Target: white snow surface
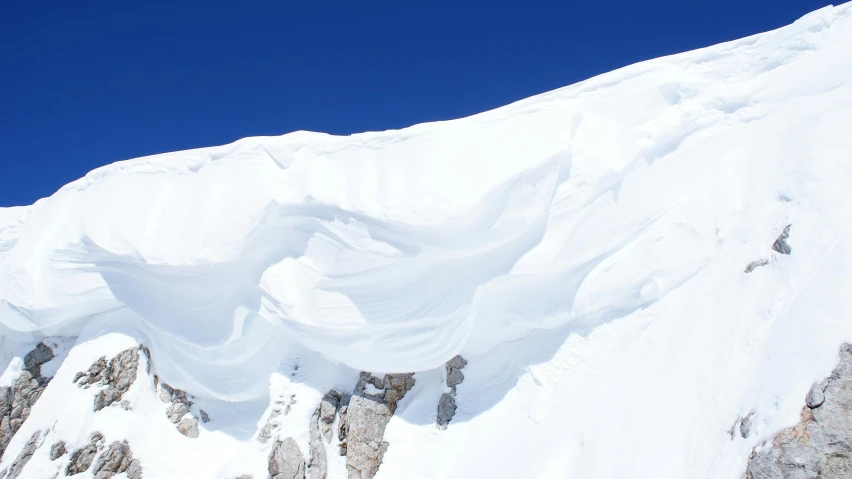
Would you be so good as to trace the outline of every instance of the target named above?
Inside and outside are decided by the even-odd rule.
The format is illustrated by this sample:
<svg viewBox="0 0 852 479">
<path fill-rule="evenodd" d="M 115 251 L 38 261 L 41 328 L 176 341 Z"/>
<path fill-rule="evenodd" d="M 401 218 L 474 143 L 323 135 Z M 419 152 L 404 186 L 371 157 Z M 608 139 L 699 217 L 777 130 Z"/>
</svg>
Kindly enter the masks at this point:
<svg viewBox="0 0 852 479">
<path fill-rule="evenodd" d="M 359 371 L 415 372 L 416 386 L 403 400 L 387 429 L 388 452 L 377 477 L 740 478 L 752 447 L 796 421 L 809 386 L 834 368 L 840 343 L 852 340 L 852 134 L 852 3 L 817 10 L 785 28 L 704 49 L 647 61 L 472 117 L 343 137 L 307 132 L 241 140 L 229 145 L 145 157 L 101 167 L 31 206 L 0 209 L 0 350 L 3 385 L 15 380 L 23 354 L 44 337 L 78 337 L 47 389 L 0 463 L 7 467 L 33 431 L 48 428 L 77 448 L 97 429 L 110 441 L 128 438 L 149 477 L 264 477 L 269 446 L 254 440 L 276 402 L 296 400 L 279 425 L 308 452 L 307 420 L 329 388 L 351 389 Z M 70 379 L 100 357 L 139 343 L 149 345 L 158 376 L 194 395 L 214 419 L 195 440 L 177 434 L 153 394 L 137 382 L 130 393 L 130 408 L 90 413 L 93 391 L 79 389 Z M 446 390 L 443 363 L 460 352 L 468 361 L 456 398 L 460 409 L 446 431 L 434 427 L 438 398 Z M 38 478 L 59 470 L 42 447 L 26 470 Z M 727 434 L 735 419 L 755 410 L 751 435 Z M 779 255 L 770 246 L 788 223 L 792 255 Z M 329 478 L 347 477 L 342 458 L 330 452 Z M 770 262 L 746 275 L 744 266 L 761 258 Z"/>
</svg>

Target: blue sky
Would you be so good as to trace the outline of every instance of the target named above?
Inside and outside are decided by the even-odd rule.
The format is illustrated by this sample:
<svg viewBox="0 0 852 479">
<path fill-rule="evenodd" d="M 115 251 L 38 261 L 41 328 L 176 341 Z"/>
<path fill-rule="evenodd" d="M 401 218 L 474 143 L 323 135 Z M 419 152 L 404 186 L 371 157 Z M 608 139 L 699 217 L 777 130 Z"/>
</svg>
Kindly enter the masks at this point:
<svg viewBox="0 0 852 479">
<path fill-rule="evenodd" d="M 739 0 L 564 2 L 513 1 L 398 2 L 296 2 L 284 1 L 132 2 L 8 0 L 0 3 L 0 158 L 0 206 L 29 204 L 97 167 L 116 161 L 155 153 L 228 143 L 246 136 L 282 134 L 301 129 L 340 134 L 405 127 L 416 123 L 468 116 L 642 60 L 714 44 L 783 26 L 827 3 L 813 0 Z"/>
</svg>

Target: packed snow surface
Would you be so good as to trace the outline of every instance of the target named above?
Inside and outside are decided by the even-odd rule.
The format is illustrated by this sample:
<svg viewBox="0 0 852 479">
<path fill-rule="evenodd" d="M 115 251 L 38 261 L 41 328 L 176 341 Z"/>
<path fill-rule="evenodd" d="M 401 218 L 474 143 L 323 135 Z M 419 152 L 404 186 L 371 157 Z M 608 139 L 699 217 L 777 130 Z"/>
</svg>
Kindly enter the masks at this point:
<svg viewBox="0 0 852 479">
<path fill-rule="evenodd" d="M 809 385 L 832 370 L 840 342 L 852 339 L 852 230 L 852 5 L 823 8 L 782 29 L 691 52 L 644 62 L 469 118 L 342 137 L 306 132 L 241 140 L 229 145 L 138 158 L 102 167 L 28 207 L 0 209 L 0 333 L 6 346 L 52 335 L 96 338 L 126 327 L 150 346 L 161 376 L 201 397 L 222 401 L 246 401 L 270 395 L 270 375 L 295 356 L 327 369 L 417 373 L 418 385 L 388 428 L 389 451 L 378 477 L 552 477 L 739 477 L 756 441 L 795 421 Z M 434 407 L 443 389 L 437 369 L 459 352 L 470 361 L 458 393 L 459 413 L 447 431 L 434 429 Z M 744 438 L 725 432 L 736 418 L 755 410 L 752 436 Z M 790 256 L 772 251 L 772 243 L 790 223 Z M 225 459 L 232 437 L 206 454 Z M 317 401 L 325 391 L 307 379 L 297 387 L 313 389 Z M 75 366 L 78 370 L 100 354 L 90 350 Z M 745 266 L 760 259 L 768 262 L 746 274 Z"/>
</svg>

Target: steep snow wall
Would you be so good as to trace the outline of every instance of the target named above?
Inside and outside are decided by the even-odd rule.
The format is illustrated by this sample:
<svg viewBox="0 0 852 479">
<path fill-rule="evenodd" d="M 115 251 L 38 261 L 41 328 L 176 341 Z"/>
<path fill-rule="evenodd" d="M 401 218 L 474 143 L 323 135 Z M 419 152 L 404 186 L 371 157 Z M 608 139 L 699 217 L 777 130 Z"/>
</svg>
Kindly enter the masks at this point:
<svg viewBox="0 0 852 479">
<path fill-rule="evenodd" d="M 584 336 L 624 317 L 641 321 L 647 331 L 660 330 L 653 352 L 642 359 L 650 375 L 661 373 L 658 362 L 681 361 L 680 379 L 716 384 L 708 377 L 688 379 L 707 365 L 741 362 L 751 375 L 772 346 L 784 351 L 833 344 L 823 352 L 827 368 L 836 348 L 834 335 L 851 335 L 849 299 L 835 288 L 848 287 L 850 195 L 852 136 L 852 8 L 849 4 L 817 11 L 786 28 L 696 51 L 648 61 L 469 118 L 344 137 L 305 132 L 241 140 L 233 144 L 122 161 L 96 170 L 29 207 L 0 209 L 0 333 L 6 342 L 27 341 L 43 335 L 75 336 L 128 323 L 141 330 L 171 381 L 204 396 L 243 398 L 267 394 L 268 378 L 289 347 L 298 344 L 355 369 L 383 372 L 409 372 L 436 369 L 456 354 L 486 354 L 542 330 Z M 782 257 L 770 251 L 771 242 L 790 224 L 793 255 Z M 763 257 L 769 264 L 745 276 L 743 267 Z M 640 339 L 621 345 L 634 351 L 648 332 L 635 332 Z M 791 340 L 800 327 L 813 336 Z M 730 357 L 722 352 L 736 344 L 743 346 Z"/>
</svg>

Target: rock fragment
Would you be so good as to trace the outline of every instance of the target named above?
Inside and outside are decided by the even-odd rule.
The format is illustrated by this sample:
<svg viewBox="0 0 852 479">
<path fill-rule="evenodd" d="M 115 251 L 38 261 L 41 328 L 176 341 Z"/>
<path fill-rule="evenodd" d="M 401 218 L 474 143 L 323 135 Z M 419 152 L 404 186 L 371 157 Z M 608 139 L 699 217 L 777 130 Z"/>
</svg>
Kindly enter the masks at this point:
<svg viewBox="0 0 852 479">
<path fill-rule="evenodd" d="M 177 427 L 178 431 L 185 436 L 191 438 L 197 438 L 199 435 L 199 429 L 198 422 L 195 418 L 191 417 L 186 417 L 180 421 Z"/>
<path fill-rule="evenodd" d="M 60 441 L 53 444 L 51 447 L 49 456 L 51 461 L 53 461 L 66 454 L 67 453 L 65 441 Z"/>
<path fill-rule="evenodd" d="M 770 262 L 766 259 L 758 259 L 760 260 L 753 261 L 747 265 L 744 271 L 746 273 L 750 273 L 752 272 L 759 267 L 765 266 L 766 265 Z"/>
<path fill-rule="evenodd" d="M 789 237 L 790 231 L 792 224 L 786 226 L 782 232 L 772 245 L 772 249 L 781 254 L 787 255 L 791 255 L 791 247 L 787 244 L 787 240 Z"/>
</svg>

